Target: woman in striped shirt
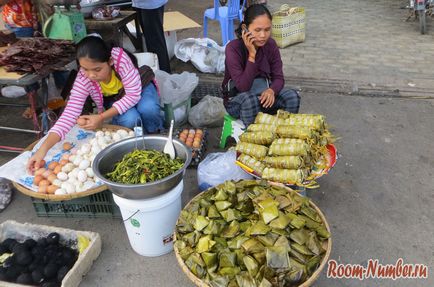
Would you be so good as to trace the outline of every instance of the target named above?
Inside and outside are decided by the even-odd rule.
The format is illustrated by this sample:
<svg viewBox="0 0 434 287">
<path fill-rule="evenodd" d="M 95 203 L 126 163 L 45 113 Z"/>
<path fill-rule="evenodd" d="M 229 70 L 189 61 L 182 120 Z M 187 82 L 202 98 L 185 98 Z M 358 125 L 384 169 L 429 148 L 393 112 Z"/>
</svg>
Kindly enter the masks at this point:
<svg viewBox="0 0 434 287">
<path fill-rule="evenodd" d="M 160 114 L 159 98 L 152 71 L 148 69 L 147 73 L 140 73 L 132 59 L 124 49 L 116 47 L 111 49 L 99 36 L 88 36 L 77 44 L 77 58 L 80 68 L 71 91 L 69 100 L 63 113 L 49 132 L 47 138 L 38 150 L 29 160 L 27 166 L 29 172 L 39 168 L 41 162 L 50 148 L 63 139 L 73 126 L 77 123 L 81 128 L 92 130 L 100 127 L 105 120 L 111 119 L 112 124 L 119 125 L 129 128 L 133 128 L 140 117 L 146 132 L 153 133 L 163 128 L 163 120 Z M 95 103 L 99 114 L 80 116 L 85 102 L 89 95 Z"/>
</svg>

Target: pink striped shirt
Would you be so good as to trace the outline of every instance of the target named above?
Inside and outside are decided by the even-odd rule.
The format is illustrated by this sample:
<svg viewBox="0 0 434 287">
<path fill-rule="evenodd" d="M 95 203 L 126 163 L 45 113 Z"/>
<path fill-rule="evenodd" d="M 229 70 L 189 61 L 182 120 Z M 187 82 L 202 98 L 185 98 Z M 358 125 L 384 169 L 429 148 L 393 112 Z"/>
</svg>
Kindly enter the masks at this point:
<svg viewBox="0 0 434 287">
<path fill-rule="evenodd" d="M 58 134 L 62 140 L 75 124 L 82 111 L 85 102 L 89 94 L 96 105 L 99 113 L 103 111 L 103 96 L 100 85 L 97 81 L 93 81 L 85 76 L 84 72 L 80 69 L 71 90 L 70 96 L 64 111 L 53 127 L 48 131 Z M 140 100 L 142 88 L 140 76 L 138 70 L 134 65 L 128 55 L 124 52 L 122 48 L 113 48 L 111 54 L 114 64 L 114 69 L 120 77 L 125 91 L 125 95 L 113 104 L 119 114 L 123 114 L 128 110 L 136 105 Z"/>
</svg>

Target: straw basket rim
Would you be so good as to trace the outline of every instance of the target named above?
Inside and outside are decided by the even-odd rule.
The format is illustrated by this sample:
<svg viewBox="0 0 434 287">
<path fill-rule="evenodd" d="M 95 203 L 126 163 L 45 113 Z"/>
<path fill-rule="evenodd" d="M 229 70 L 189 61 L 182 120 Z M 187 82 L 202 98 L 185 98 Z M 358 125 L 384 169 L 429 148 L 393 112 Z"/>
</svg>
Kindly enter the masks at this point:
<svg viewBox="0 0 434 287">
<path fill-rule="evenodd" d="M 319 266 L 311 276 L 307 280 L 297 287 L 308 287 L 312 285 L 317 279 L 324 268 L 331 254 L 332 244 L 332 237 L 329 237 L 325 242 L 324 240 L 323 246 L 326 247 L 326 251 Z M 188 278 L 198 287 L 211 287 L 202 280 L 196 277 L 188 268 L 179 254 L 179 251 L 175 243 L 174 245 L 174 253 L 179 265 Z M 309 199 L 309 204 L 317 211 L 327 230 L 327 231 L 331 233 L 330 227 L 324 215 L 317 205 L 313 203 L 311 199 Z M 204 190 L 206 191 L 201 192 L 194 197 L 187 203 L 183 209 L 187 208 L 190 204 L 204 193 L 210 189 Z M 293 192 L 300 196 L 297 192 L 286 186 L 269 182 L 269 184 L 285 188 L 286 189 L 291 192 Z M 175 230 L 173 234 L 174 242 L 176 242 L 176 226 L 178 225 L 179 217 L 176 223 Z M 256 180 L 259 182 L 261 180 Z"/>
<path fill-rule="evenodd" d="M 26 195 L 31 197 L 45 200 L 56 201 L 65 201 L 74 199 L 84 197 L 98 193 L 107 190 L 107 186 L 103 185 L 92 188 L 82 192 L 70 194 L 63 195 L 47 194 L 42 194 L 29 189 L 22 185 L 16 182 L 12 182 L 13 186 L 22 193 Z M 121 126 L 107 124 L 102 126 L 102 129 L 112 131 L 123 130 L 130 131 L 132 130 Z M 25 147 L 24 151 L 31 151 L 35 145 L 40 141 L 38 140 Z"/>
</svg>

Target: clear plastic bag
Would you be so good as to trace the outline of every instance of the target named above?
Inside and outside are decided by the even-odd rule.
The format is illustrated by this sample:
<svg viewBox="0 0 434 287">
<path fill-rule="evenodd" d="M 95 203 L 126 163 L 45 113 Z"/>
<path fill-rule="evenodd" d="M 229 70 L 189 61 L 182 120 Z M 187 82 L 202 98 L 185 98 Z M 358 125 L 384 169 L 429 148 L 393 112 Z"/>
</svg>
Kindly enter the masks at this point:
<svg viewBox="0 0 434 287">
<path fill-rule="evenodd" d="M 0 212 L 6 208 L 9 204 L 11 200 L 12 196 L 12 185 L 10 181 L 4 178 L 0 178 Z"/>
<path fill-rule="evenodd" d="M 223 124 L 224 117 L 226 113 L 226 110 L 223 103 L 223 99 L 207 95 L 201 100 L 198 104 L 191 108 L 188 118 L 190 124 L 195 127 L 221 127 Z"/>
<path fill-rule="evenodd" d="M 192 64 L 200 71 L 204 73 L 223 73 L 225 68 L 225 48 L 218 45 L 215 41 L 208 38 L 189 38 L 178 41 L 175 45 L 175 54 L 177 58 L 185 62 L 191 60 Z"/>
<path fill-rule="evenodd" d="M 226 152 L 214 153 L 208 154 L 204 160 L 198 165 L 198 181 L 199 189 L 202 191 L 222 183 L 228 180 L 252 179 L 253 177 L 242 170 L 239 166 L 235 164 L 236 158 L 236 152 L 231 150 Z"/>
</svg>

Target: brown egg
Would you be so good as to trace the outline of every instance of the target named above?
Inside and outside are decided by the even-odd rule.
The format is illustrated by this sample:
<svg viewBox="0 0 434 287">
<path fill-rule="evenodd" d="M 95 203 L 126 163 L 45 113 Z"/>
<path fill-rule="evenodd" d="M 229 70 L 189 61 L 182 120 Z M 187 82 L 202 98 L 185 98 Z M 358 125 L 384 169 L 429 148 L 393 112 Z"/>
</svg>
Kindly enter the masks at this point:
<svg viewBox="0 0 434 287">
<path fill-rule="evenodd" d="M 73 146 L 72 145 L 72 144 L 68 142 L 64 142 L 66 143 L 63 143 L 63 148 L 66 152 L 67 151 L 71 150 Z"/>
<path fill-rule="evenodd" d="M 49 175 L 51 175 L 53 172 L 51 170 L 47 170 L 41 175 L 46 179 L 47 179 Z"/>
<path fill-rule="evenodd" d="M 46 170 L 46 169 L 42 167 L 42 168 L 37 169 L 34 174 L 35 176 L 40 175 L 42 175 Z"/>
<path fill-rule="evenodd" d="M 70 160 L 63 159 L 61 161 L 60 159 L 60 163 L 59 161 L 60 165 L 62 165 L 62 166 L 67 164 L 69 161 Z"/>
<path fill-rule="evenodd" d="M 194 140 L 198 140 L 201 141 L 202 139 L 202 135 L 196 134 L 194 138 Z"/>
<path fill-rule="evenodd" d="M 181 132 L 184 133 L 188 134 L 189 132 L 189 130 L 187 129 L 185 129 Z"/>
<path fill-rule="evenodd" d="M 194 141 L 192 146 L 194 147 L 192 148 L 200 148 L 200 141 Z"/>
<path fill-rule="evenodd" d="M 68 154 L 64 154 L 62 157 L 62 159 L 69 160 L 70 155 Z"/>
<path fill-rule="evenodd" d="M 33 183 L 34 185 L 39 186 L 40 181 L 44 179 L 42 175 L 36 175 L 34 178 Z"/>
<path fill-rule="evenodd" d="M 56 174 L 52 173 L 54 174 L 50 174 L 47 178 L 47 179 L 50 183 L 54 183 L 52 182 L 57 179 L 57 178 Z"/>
<path fill-rule="evenodd" d="M 38 186 L 41 187 L 42 186 L 46 186 L 50 185 L 50 182 L 49 181 L 44 179 L 45 180 L 42 180 L 40 181 Z"/>
<path fill-rule="evenodd" d="M 53 171 L 53 172 L 56 176 L 60 171 L 61 173 L 62 166 L 60 163 L 59 165 L 57 165 Z"/>
<path fill-rule="evenodd" d="M 204 132 L 200 129 L 196 129 L 196 134 L 198 134 L 202 135 L 203 133 Z"/>
<path fill-rule="evenodd" d="M 80 117 L 77 121 L 77 124 L 80 126 L 82 126 L 86 124 L 86 119 L 80 119 Z"/>
<path fill-rule="evenodd" d="M 41 193 L 46 194 L 47 192 L 47 190 L 48 186 L 44 185 L 45 186 L 40 186 L 38 189 L 38 193 Z"/>
<path fill-rule="evenodd" d="M 187 138 L 185 137 L 187 136 L 181 135 L 179 137 L 180 141 L 185 142 Z"/>
<path fill-rule="evenodd" d="M 59 163 L 55 161 L 51 162 L 48 166 L 48 169 L 53 170 L 54 170 L 57 165 L 59 165 Z"/>
<path fill-rule="evenodd" d="M 193 139 L 194 138 L 194 134 L 189 133 L 188 136 L 188 138 L 192 138 Z"/>
<path fill-rule="evenodd" d="M 187 139 L 186 144 L 188 147 L 192 147 L 193 141 L 189 139 Z"/>
<path fill-rule="evenodd" d="M 57 189 L 59 189 L 59 187 L 55 185 L 49 185 L 47 188 L 46 192 L 49 194 L 54 194 Z"/>
</svg>

